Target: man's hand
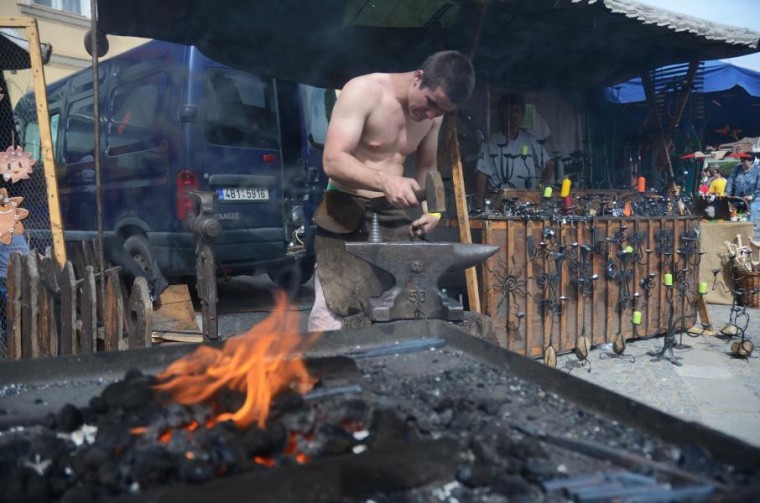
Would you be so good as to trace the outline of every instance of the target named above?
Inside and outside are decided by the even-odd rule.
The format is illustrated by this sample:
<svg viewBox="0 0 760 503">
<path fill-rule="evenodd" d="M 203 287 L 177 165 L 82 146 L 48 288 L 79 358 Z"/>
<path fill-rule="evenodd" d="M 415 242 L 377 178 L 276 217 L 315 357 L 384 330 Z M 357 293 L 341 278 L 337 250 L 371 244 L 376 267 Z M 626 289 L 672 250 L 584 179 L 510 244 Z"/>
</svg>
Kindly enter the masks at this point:
<svg viewBox="0 0 760 503">
<path fill-rule="evenodd" d="M 753 196 L 749 195 L 748 196 L 744 196 L 743 199 L 747 206 L 748 209 L 750 205 L 754 199 Z"/>
<path fill-rule="evenodd" d="M 423 213 L 421 217 L 411 223 L 409 230 L 409 235 L 411 238 L 418 237 L 423 238 L 435 228 L 440 220 L 440 214 L 436 213 Z"/>
<path fill-rule="evenodd" d="M 419 205 L 420 203 L 414 191 L 422 190 L 416 179 L 396 176 L 388 176 L 383 185 L 383 192 L 387 200 L 393 207 L 400 208 L 407 208 Z"/>
</svg>

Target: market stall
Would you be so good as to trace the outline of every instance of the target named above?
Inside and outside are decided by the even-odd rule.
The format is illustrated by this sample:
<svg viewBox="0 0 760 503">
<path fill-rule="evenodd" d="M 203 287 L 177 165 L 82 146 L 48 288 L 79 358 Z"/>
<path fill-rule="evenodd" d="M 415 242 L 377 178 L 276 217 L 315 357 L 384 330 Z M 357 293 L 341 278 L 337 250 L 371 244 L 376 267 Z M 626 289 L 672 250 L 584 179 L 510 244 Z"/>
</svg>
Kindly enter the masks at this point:
<svg viewBox="0 0 760 503">
<path fill-rule="evenodd" d="M 734 279 L 730 264 L 726 258 L 728 251 L 725 242 L 735 243 L 738 235 L 746 243 L 749 237 L 754 236 L 754 228 L 751 222 L 734 222 L 701 220 L 700 225 L 702 238 L 701 247 L 703 254 L 700 264 L 700 278 L 711 285 L 705 297 L 705 301 L 710 303 L 731 305 L 733 300 Z"/>
<path fill-rule="evenodd" d="M 149 37 L 196 45 L 207 55 L 241 70 L 337 89 L 352 77 L 365 73 L 409 71 L 435 50 L 456 49 L 470 55 L 479 81 L 474 95 L 459 114 L 450 114 L 443 129 L 442 156 L 450 160 L 452 186 L 449 228 L 460 242 L 498 243 L 502 250 L 485 265 L 479 282 L 471 267 L 465 275 L 470 310 L 492 315 L 496 328 L 503 328 L 501 345 L 529 355 L 545 353 L 548 346 L 560 351 L 572 350 L 582 333 L 596 343 L 613 340 L 624 350 L 625 338 L 664 332 L 676 324 L 692 324 L 699 282 L 700 241 L 697 217 L 686 216 L 675 196 L 675 173 L 668 157 L 672 133 L 684 109 L 696 75 L 698 60 L 736 56 L 757 51 L 759 34 L 627 1 L 610 0 L 507 2 L 441 1 L 368 3 L 344 1 L 307 4 L 292 2 L 173 2 L 157 10 L 152 1 L 134 0 L 119 3 L 99 1 L 98 25 L 105 33 Z M 595 90 L 641 75 L 656 128 L 649 154 L 651 170 L 668 187 L 670 197 L 619 190 L 619 195 L 574 193 L 573 210 L 563 214 L 562 202 L 556 197 L 543 201 L 539 192 L 519 194 L 517 208 L 504 208 L 503 200 L 492 205 L 491 212 L 470 218 L 465 197 L 473 191 L 464 180 L 473 168 L 461 154 L 457 129 L 465 115 L 485 137 L 498 128 L 490 116 L 499 95 L 511 89 L 533 94 L 528 98 L 553 129 L 545 148 L 553 158 L 555 150 L 568 159 L 556 173 L 577 172 L 587 188 L 598 188 L 599 173 L 607 183 L 613 171 L 628 184 L 631 177 L 646 175 L 639 155 L 625 166 L 604 152 L 610 130 L 608 122 L 600 122 L 601 134 L 592 134 L 589 118 Z M 688 64 L 685 82 L 678 90 L 673 114 L 662 114 L 655 105 L 658 88 L 650 70 L 673 63 Z"/>
</svg>

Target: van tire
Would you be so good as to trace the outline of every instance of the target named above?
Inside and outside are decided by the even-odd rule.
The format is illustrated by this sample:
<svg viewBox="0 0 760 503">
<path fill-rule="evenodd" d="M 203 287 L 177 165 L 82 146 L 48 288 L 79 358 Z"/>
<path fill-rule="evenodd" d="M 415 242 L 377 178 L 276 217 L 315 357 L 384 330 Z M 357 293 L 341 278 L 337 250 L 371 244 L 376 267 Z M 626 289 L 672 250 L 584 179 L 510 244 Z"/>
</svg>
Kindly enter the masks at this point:
<svg viewBox="0 0 760 503">
<path fill-rule="evenodd" d="M 151 247 L 146 237 L 140 234 L 136 234 L 128 237 L 124 242 L 124 248 L 127 252 L 138 264 L 148 276 L 152 276 L 154 262 Z"/>
<path fill-rule="evenodd" d="M 149 285 L 151 296 L 154 302 L 158 301 L 162 292 L 170 285 L 168 281 L 158 267 L 153 255 L 151 245 L 145 236 L 141 234 L 135 234 L 128 237 L 124 242 L 123 246 L 125 251 L 132 259 L 144 272 Z"/>
</svg>

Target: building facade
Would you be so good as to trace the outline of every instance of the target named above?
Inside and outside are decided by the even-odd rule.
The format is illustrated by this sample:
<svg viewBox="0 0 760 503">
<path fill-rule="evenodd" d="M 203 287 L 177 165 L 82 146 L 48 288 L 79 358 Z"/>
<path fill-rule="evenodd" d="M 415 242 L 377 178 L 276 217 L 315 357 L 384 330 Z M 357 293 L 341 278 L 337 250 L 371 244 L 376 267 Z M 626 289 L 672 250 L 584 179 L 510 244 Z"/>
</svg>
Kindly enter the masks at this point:
<svg viewBox="0 0 760 503">
<path fill-rule="evenodd" d="M 2 0 L 0 4 L 0 17 L 31 17 L 37 19 L 40 41 L 52 45 L 52 54 L 49 61 L 44 67 L 45 82 L 49 84 L 91 65 L 92 59 L 85 49 L 84 40 L 91 23 L 90 0 Z M 130 49 L 148 40 L 140 38 L 112 36 L 108 35 L 109 49 L 105 57 L 110 57 Z M 8 87 L 7 91 L 13 104 L 25 93 L 29 91 L 25 78 L 17 77 L 14 71 L 4 71 Z M 18 34 L 23 38 L 23 32 Z"/>
</svg>

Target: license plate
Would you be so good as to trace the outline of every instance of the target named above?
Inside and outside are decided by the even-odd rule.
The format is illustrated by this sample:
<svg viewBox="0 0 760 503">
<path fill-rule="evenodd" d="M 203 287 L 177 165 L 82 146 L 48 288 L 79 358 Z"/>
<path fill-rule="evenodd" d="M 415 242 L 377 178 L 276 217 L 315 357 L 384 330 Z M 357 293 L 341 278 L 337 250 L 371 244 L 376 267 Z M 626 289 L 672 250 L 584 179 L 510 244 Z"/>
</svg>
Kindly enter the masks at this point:
<svg viewBox="0 0 760 503">
<path fill-rule="evenodd" d="M 269 200 L 269 194 L 268 189 L 264 188 L 221 188 L 217 190 L 219 200 L 228 202 L 233 201 L 265 201 Z"/>
</svg>

